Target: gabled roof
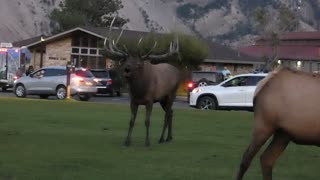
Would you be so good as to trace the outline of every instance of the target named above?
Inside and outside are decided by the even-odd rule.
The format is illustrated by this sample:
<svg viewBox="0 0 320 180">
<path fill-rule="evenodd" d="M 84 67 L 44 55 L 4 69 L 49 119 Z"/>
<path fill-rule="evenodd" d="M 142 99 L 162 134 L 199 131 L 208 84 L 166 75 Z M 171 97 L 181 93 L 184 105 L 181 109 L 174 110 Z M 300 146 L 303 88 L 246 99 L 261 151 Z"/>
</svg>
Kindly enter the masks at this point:
<svg viewBox="0 0 320 180">
<path fill-rule="evenodd" d="M 257 58 L 254 56 L 250 56 L 239 51 L 233 49 L 229 47 L 215 43 L 209 40 L 207 40 L 207 42 L 209 50 L 208 58 L 216 60 L 221 60 L 225 61 L 228 60 L 232 60 L 233 62 L 237 61 L 254 62 L 258 62 L 260 59 L 262 62 L 262 59 Z"/>
<path fill-rule="evenodd" d="M 320 40 L 320 31 L 314 31 L 312 32 L 288 32 L 281 34 L 280 34 L 278 38 L 285 41 L 286 40 Z M 261 40 L 270 40 L 272 36 L 268 35 L 267 36 L 263 36 L 257 39 L 258 41 Z"/>
<path fill-rule="evenodd" d="M 225 62 L 229 61 L 242 63 L 240 62 L 256 62 L 260 59 L 254 58 L 256 57 L 251 57 L 245 54 L 232 49 L 229 47 L 221 45 L 214 43 L 210 40 L 206 40 L 209 50 L 208 58 L 204 61 L 209 62 L 214 62 L 217 60 L 220 62 Z M 104 27 L 78 27 L 54 35 L 43 37 L 47 43 L 48 42 L 53 41 L 77 31 L 81 31 L 103 39 L 107 36 L 108 28 Z M 37 36 L 32 38 L 12 43 L 14 46 L 19 47 L 23 46 L 28 47 L 36 46 L 41 44 L 41 36 Z M 149 32 L 135 31 L 128 30 L 124 30 L 123 35 L 127 38 L 143 37 L 149 34 Z M 113 28 L 112 33 L 118 34 L 122 31 L 117 28 Z M 162 35 L 158 33 L 154 35 Z"/>
<path fill-rule="evenodd" d="M 288 45 L 281 45 L 283 46 L 278 46 L 277 50 L 278 54 L 277 54 L 279 59 L 301 60 L 320 60 L 320 48 L 315 46 L 308 46 Z M 272 48 L 271 46 L 256 45 L 252 45 L 254 46 L 250 46 L 242 48 L 239 50 L 243 53 L 257 58 L 270 57 L 273 55 Z"/>
</svg>

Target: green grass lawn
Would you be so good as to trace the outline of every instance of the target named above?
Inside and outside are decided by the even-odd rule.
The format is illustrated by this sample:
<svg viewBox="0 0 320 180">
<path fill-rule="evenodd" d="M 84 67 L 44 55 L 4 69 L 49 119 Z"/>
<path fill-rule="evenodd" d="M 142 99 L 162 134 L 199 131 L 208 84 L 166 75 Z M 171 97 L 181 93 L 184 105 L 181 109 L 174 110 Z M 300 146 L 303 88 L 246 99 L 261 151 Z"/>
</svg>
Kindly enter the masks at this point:
<svg viewBox="0 0 320 180">
<path fill-rule="evenodd" d="M 223 111 L 219 112 L 184 109 L 174 109 L 173 133 L 174 139 L 172 143 L 158 145 L 157 141 L 161 132 L 163 117 L 163 111 L 159 108 L 154 108 L 151 120 L 151 148 L 144 147 L 145 128 L 144 123 L 144 108 L 140 108 L 132 138 L 132 147 L 123 146 L 127 131 L 130 112 L 128 105 L 121 105 L 99 104 L 84 102 L 22 99 L 10 98 L 0 98 L 0 180 L 130 180 L 229 180 L 235 177 L 242 154 L 249 143 L 252 124 L 252 113 L 244 112 Z M 320 178 L 320 159 L 319 148 L 311 146 L 298 146 L 294 144 L 290 144 L 284 154 L 277 162 L 274 172 L 274 179 L 289 180 L 295 179 L 314 180 Z M 254 160 L 246 175 L 245 179 L 252 180 L 261 179 L 259 160 L 260 151 Z"/>
</svg>

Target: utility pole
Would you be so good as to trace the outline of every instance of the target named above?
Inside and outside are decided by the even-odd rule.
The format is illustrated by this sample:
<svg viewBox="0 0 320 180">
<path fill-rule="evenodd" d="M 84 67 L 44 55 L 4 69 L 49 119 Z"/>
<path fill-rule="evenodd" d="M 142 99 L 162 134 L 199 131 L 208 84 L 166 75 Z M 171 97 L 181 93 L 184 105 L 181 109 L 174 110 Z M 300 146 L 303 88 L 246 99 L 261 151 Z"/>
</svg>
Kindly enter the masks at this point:
<svg viewBox="0 0 320 180">
<path fill-rule="evenodd" d="M 71 73 L 73 72 L 75 67 L 73 63 L 70 61 L 66 63 L 68 64 L 66 66 L 67 78 L 67 82 L 66 80 L 67 84 L 66 82 L 67 90 L 67 94 L 66 98 L 69 99 L 70 99 L 71 95 L 70 88 L 71 77 Z"/>
<path fill-rule="evenodd" d="M 41 47 L 39 48 L 41 49 L 40 52 L 40 68 L 44 67 L 43 66 L 43 60 L 44 46 L 44 42 L 45 40 L 42 35 L 40 41 L 41 41 L 40 44 Z"/>
</svg>

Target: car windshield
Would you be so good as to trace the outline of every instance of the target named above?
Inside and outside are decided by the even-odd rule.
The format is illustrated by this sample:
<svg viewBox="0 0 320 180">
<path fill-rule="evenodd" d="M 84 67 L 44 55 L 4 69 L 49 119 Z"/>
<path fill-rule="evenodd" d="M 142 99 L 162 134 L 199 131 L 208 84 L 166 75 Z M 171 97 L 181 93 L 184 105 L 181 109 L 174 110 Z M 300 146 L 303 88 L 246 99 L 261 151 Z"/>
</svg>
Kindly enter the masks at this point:
<svg viewBox="0 0 320 180">
<path fill-rule="evenodd" d="M 91 71 L 94 76 L 98 78 L 109 78 L 109 73 L 106 71 Z"/>
<path fill-rule="evenodd" d="M 223 79 L 222 75 L 220 78 L 219 73 L 205 72 L 195 72 L 193 73 L 192 74 L 192 81 L 197 82 L 201 80 L 201 79 L 205 79 L 209 81 L 216 82 L 221 82 Z"/>
<path fill-rule="evenodd" d="M 76 70 L 75 73 L 77 76 L 84 77 L 88 77 L 89 78 L 94 77 L 92 73 L 90 71 L 84 70 L 86 71 L 82 70 Z"/>
</svg>

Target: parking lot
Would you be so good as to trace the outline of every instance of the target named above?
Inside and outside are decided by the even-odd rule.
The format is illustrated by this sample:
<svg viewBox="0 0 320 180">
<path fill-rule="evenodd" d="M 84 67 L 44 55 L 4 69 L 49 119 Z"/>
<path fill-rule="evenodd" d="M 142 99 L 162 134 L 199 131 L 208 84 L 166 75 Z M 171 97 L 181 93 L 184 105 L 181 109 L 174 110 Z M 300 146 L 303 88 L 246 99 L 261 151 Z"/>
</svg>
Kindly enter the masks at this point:
<svg viewBox="0 0 320 180">
<path fill-rule="evenodd" d="M 111 97 L 107 95 L 98 95 L 91 98 L 88 102 L 102 103 L 117 104 L 129 104 L 129 95 L 126 93 L 122 93 L 124 94 L 120 97 L 116 97 L 118 96 Z M 187 97 L 181 96 L 177 96 L 176 100 L 174 103 L 174 107 L 185 108 L 190 108 L 187 101 Z M 0 90 L 0 97 L 16 97 L 10 89 L 6 92 L 1 92 Z M 38 98 L 39 100 L 39 96 L 30 96 L 32 95 L 25 97 L 27 98 Z M 49 99 L 52 100 L 56 100 L 58 99 L 54 96 L 50 96 Z M 158 106 L 158 103 L 154 105 Z"/>
</svg>

